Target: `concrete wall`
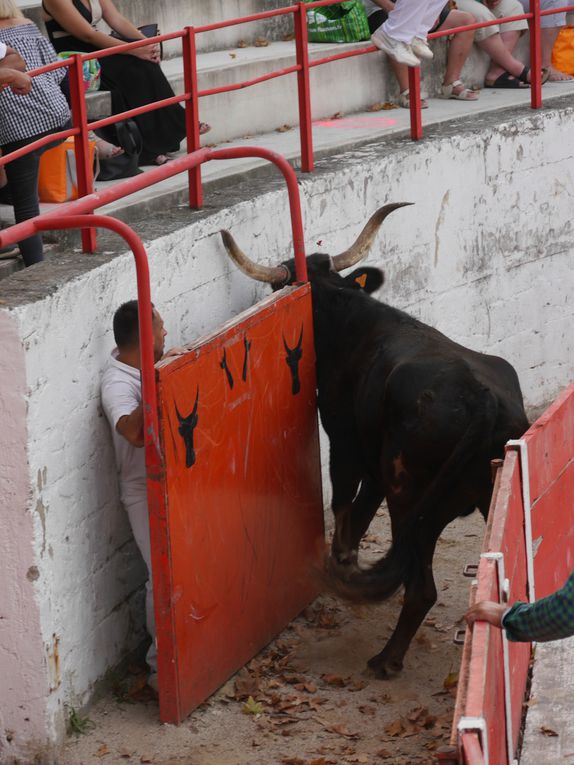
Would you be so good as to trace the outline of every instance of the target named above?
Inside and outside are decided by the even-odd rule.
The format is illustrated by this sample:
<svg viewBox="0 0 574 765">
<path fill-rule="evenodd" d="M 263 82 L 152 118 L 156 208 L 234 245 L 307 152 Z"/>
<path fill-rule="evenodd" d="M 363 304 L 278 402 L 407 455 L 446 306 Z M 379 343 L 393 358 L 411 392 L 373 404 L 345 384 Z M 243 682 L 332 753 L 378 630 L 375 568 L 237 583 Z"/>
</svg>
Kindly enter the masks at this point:
<svg viewBox="0 0 574 765">
<path fill-rule="evenodd" d="M 88 701 L 99 678 L 143 638 L 140 589 L 143 574 L 117 494 L 110 439 L 98 400 L 98 380 L 113 343 L 110 328 L 114 307 L 135 294 L 132 255 L 67 257 L 21 272 L 0 283 L 0 336 L 5 350 L 0 367 L 0 447 L 5 468 L 0 479 L 0 582 L 0 763 L 31 762 L 33 752 L 46 752 L 63 734 L 66 704 L 80 707 Z M 518 369 L 529 407 L 546 405 L 574 376 L 573 176 L 574 146 L 566 139 L 574 128 L 573 109 L 540 113 L 459 133 L 444 126 L 436 136 L 417 144 L 399 140 L 366 147 L 319 164 L 316 175 L 300 178 L 307 250 L 339 251 L 348 246 L 369 214 L 385 201 L 411 201 L 417 204 L 392 215 L 377 240 L 368 262 L 384 267 L 388 281 L 380 297 L 431 323 L 463 344 L 507 357 Z M 189 341 L 254 303 L 266 291 L 228 265 L 217 232 L 230 227 L 244 248 L 261 261 L 272 262 L 290 256 L 290 229 L 285 190 L 261 180 L 259 197 L 236 203 L 232 183 L 220 208 L 182 229 L 159 237 L 162 218 L 135 227 L 148 238 L 153 298 L 165 319 L 171 345 Z M 46 753 L 37 762 L 53 762 Z"/>
</svg>

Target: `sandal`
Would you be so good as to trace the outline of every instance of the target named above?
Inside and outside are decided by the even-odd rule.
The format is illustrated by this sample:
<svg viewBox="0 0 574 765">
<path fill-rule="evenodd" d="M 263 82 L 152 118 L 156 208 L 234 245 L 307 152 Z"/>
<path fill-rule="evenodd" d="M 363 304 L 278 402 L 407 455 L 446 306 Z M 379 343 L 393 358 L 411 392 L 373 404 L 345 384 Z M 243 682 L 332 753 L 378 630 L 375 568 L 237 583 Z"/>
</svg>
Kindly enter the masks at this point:
<svg viewBox="0 0 574 765">
<path fill-rule="evenodd" d="M 528 78 L 530 73 L 530 66 L 526 65 L 523 69 L 518 78 L 521 82 L 530 87 L 531 82 Z M 549 69 L 545 67 L 541 71 L 541 84 L 544 84 L 548 79 L 550 75 Z"/>
<path fill-rule="evenodd" d="M 158 166 L 162 166 L 171 160 L 172 158 L 165 154 L 159 154 L 149 163 Z"/>
<path fill-rule="evenodd" d="M 398 102 L 400 107 L 405 108 L 410 108 L 410 96 L 409 89 L 407 89 L 401 92 L 400 91 Z M 425 109 L 428 108 L 428 104 L 426 100 L 426 94 L 421 93 L 421 109 Z"/>
<path fill-rule="evenodd" d="M 491 82 L 485 81 L 485 87 L 489 88 L 506 89 L 522 89 L 526 86 L 523 83 L 528 81 L 515 77 L 508 72 L 504 71 L 498 78 Z M 528 67 L 524 68 L 528 70 Z"/>
<path fill-rule="evenodd" d="M 480 97 L 478 92 L 465 87 L 464 84 L 461 80 L 456 80 L 449 84 L 444 84 L 441 86 L 442 98 L 469 101 L 475 101 Z M 463 88 L 457 93 L 453 92 L 459 87 Z"/>
</svg>

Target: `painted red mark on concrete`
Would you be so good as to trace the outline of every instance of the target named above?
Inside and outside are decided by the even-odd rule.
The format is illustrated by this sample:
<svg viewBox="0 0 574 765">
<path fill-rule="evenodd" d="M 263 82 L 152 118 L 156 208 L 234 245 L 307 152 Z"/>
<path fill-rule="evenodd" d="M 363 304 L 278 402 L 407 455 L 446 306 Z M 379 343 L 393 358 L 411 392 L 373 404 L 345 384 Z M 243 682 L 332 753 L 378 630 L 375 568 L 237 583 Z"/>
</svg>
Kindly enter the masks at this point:
<svg viewBox="0 0 574 765">
<path fill-rule="evenodd" d="M 312 124 L 321 127 L 347 129 L 371 128 L 378 129 L 395 126 L 399 121 L 384 117 L 350 117 L 334 120 L 326 120 L 316 121 Z"/>
</svg>

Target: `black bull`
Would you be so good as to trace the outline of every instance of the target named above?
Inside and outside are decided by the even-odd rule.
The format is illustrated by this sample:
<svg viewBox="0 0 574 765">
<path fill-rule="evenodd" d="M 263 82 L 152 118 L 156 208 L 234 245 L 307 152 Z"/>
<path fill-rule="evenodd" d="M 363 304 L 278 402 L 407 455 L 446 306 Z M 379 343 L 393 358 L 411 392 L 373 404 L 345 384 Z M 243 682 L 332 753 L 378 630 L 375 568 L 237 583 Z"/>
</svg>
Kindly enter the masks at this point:
<svg viewBox="0 0 574 765">
<path fill-rule="evenodd" d="M 363 260 L 384 218 L 402 204 L 384 206 L 373 215 L 352 247 L 336 257 L 316 253 L 306 258 L 312 292 L 319 412 L 330 443 L 330 465 L 335 523 L 330 574 L 337 592 L 351 599 L 373 601 L 386 599 L 404 584 L 405 597 L 397 625 L 385 648 L 368 662 L 380 678 L 401 670 L 408 646 L 437 597 L 432 568 L 434 549 L 442 530 L 454 519 L 479 509 L 486 519 L 492 490 L 490 460 L 502 456 L 507 439 L 519 437 L 528 426 L 516 371 L 504 359 L 467 349 L 414 318 L 369 296 L 385 280 L 380 269 L 360 268 L 343 278 L 338 272 Z M 361 570 L 356 566 L 359 543 L 384 498 L 389 508 L 393 541 L 388 553 L 369 569 Z M 228 253 L 245 273 L 278 289 L 295 281 L 293 260 L 272 268 L 253 263 L 238 247 L 228 232 L 221 232 Z"/>
</svg>

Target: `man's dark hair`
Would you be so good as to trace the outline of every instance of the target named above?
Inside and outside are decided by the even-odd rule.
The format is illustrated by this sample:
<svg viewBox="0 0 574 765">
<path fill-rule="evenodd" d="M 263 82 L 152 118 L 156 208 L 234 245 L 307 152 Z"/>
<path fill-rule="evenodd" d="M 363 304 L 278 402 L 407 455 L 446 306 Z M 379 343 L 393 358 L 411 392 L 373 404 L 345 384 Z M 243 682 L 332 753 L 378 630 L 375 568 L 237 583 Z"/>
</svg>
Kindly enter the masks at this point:
<svg viewBox="0 0 574 765">
<path fill-rule="evenodd" d="M 113 328 L 114 338 L 118 349 L 132 350 L 139 345 L 138 300 L 132 300 L 122 304 L 116 311 L 113 318 Z M 153 318 L 153 303 L 152 305 L 152 320 Z"/>
</svg>

